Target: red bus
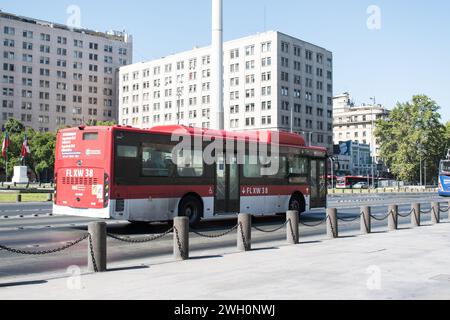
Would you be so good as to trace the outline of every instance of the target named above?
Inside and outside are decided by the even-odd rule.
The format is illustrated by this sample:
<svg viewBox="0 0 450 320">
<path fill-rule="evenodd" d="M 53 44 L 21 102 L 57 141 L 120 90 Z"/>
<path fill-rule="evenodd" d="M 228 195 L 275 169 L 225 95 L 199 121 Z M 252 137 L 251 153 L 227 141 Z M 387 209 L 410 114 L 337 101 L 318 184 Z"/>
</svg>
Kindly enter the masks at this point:
<svg viewBox="0 0 450 320">
<path fill-rule="evenodd" d="M 368 183 L 368 179 L 367 177 L 359 176 L 343 176 L 337 178 L 337 186 L 335 186 L 339 189 L 349 189 L 353 188 L 354 185 L 360 182 L 363 182 Z"/>
<path fill-rule="evenodd" d="M 165 126 L 144 130 L 122 126 L 100 127 L 82 127 L 59 130 L 57 137 L 55 168 L 55 193 L 53 210 L 55 214 L 108 219 L 126 220 L 132 222 L 148 222 L 169 221 L 177 216 L 188 216 L 193 225 L 203 218 L 208 219 L 219 215 L 234 214 L 243 212 L 258 215 L 272 215 L 292 209 L 302 212 L 315 208 L 326 208 L 327 189 L 326 178 L 326 149 L 317 147 L 306 147 L 303 137 L 291 133 L 260 131 L 239 133 L 179 126 Z M 279 166 L 275 175 L 264 175 L 261 169 L 267 166 L 258 156 L 252 163 L 252 143 L 257 143 L 259 147 L 278 148 L 277 162 Z M 187 139 L 201 138 L 200 143 L 195 142 L 182 162 L 174 159 L 180 137 Z M 217 152 L 214 163 L 207 163 L 202 157 L 213 144 L 224 146 L 222 154 Z M 245 146 L 246 155 L 242 157 L 234 148 L 229 148 L 228 144 Z M 174 135 L 179 135 L 178 140 L 174 139 Z"/>
</svg>

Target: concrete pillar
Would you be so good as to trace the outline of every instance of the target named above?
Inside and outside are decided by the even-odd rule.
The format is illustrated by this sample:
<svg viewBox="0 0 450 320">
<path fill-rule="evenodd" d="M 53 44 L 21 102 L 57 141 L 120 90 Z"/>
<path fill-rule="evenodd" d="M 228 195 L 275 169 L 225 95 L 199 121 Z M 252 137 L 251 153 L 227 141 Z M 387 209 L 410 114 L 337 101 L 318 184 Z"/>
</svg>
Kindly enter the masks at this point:
<svg viewBox="0 0 450 320">
<path fill-rule="evenodd" d="M 338 238 L 338 226 L 337 213 L 337 209 L 335 208 L 328 208 L 327 211 L 327 221 L 326 219 L 327 227 L 327 234 L 328 238 L 333 239 Z"/>
<path fill-rule="evenodd" d="M 176 217 L 174 220 L 174 258 L 177 260 L 187 260 L 189 257 L 189 217 Z"/>
<path fill-rule="evenodd" d="M 361 220 L 360 224 L 361 228 L 361 234 L 370 234 L 371 232 L 371 208 L 367 206 L 365 206 L 361 208 L 361 211 L 362 215 L 360 220 Z"/>
<path fill-rule="evenodd" d="M 398 229 L 398 205 L 390 205 L 389 208 L 389 212 L 390 214 L 388 218 L 388 230 L 390 231 L 394 231 Z"/>
<path fill-rule="evenodd" d="M 439 224 L 440 222 L 440 205 L 438 202 L 434 202 L 432 203 L 431 220 L 432 224 Z"/>
<path fill-rule="evenodd" d="M 22 202 L 22 195 L 20 194 L 19 193 L 16 197 L 16 201 L 18 202 Z"/>
<path fill-rule="evenodd" d="M 238 216 L 237 243 L 238 250 L 243 251 L 250 251 L 251 249 L 251 240 L 252 216 L 249 214 L 239 214 Z"/>
<path fill-rule="evenodd" d="M 88 225 L 88 231 L 91 237 L 92 247 L 92 253 L 90 243 L 88 249 L 88 271 L 95 272 L 92 256 L 93 255 L 95 259 L 95 263 L 98 272 L 105 272 L 107 269 L 107 239 L 106 241 L 107 233 L 107 226 L 105 222 L 93 222 Z"/>
<path fill-rule="evenodd" d="M 286 216 L 287 222 L 286 230 L 287 232 L 287 240 L 288 244 L 290 244 L 294 245 L 299 243 L 299 212 L 297 211 L 288 211 Z"/>
<path fill-rule="evenodd" d="M 420 203 L 413 203 L 411 209 L 412 209 L 411 220 L 412 227 L 419 227 L 421 224 L 421 207 Z"/>
<path fill-rule="evenodd" d="M 448 208 L 448 212 L 447 210 L 448 215 L 448 219 L 450 219 L 450 200 L 447 204 Z"/>
</svg>

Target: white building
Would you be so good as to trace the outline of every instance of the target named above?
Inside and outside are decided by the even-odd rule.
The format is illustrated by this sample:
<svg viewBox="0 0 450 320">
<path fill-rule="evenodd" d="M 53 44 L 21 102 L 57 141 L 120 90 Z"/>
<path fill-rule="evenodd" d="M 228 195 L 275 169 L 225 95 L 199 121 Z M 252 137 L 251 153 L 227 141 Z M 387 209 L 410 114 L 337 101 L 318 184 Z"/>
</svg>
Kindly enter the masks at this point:
<svg viewBox="0 0 450 320">
<path fill-rule="evenodd" d="M 312 144 L 327 147 L 332 151 L 332 100 L 333 94 L 332 53 L 320 47 L 278 32 L 270 31 L 224 43 L 224 113 L 225 129 L 235 131 L 260 129 L 293 131 L 304 134 L 308 140 L 312 138 Z M 211 103 L 211 52 L 211 47 L 204 47 L 143 63 L 138 63 L 120 68 L 119 103 L 119 124 L 144 128 L 149 128 L 159 125 L 179 124 L 198 127 L 210 128 L 215 110 Z"/>
<path fill-rule="evenodd" d="M 380 160 L 380 146 L 374 135 L 375 126 L 375 122 L 380 119 L 384 119 L 389 115 L 389 111 L 380 104 L 374 105 L 368 105 L 364 104 L 360 106 L 355 106 L 348 92 L 333 98 L 333 115 L 334 113 L 333 129 L 334 143 L 337 144 L 343 141 L 353 141 L 358 143 L 370 145 L 371 151 L 376 158 L 377 164 Z"/>
<path fill-rule="evenodd" d="M 356 142 L 352 141 L 339 141 L 339 143 L 334 146 L 334 151 L 335 159 L 339 166 L 336 173 L 338 175 L 369 176 L 372 174 L 372 161 L 371 154 L 370 145 Z"/>
<path fill-rule="evenodd" d="M 9 118 L 16 118 L 29 127 L 42 131 L 55 131 L 58 127 L 67 125 L 72 126 L 82 124 L 91 120 L 108 121 L 117 119 L 117 77 L 118 67 L 132 62 L 132 37 L 122 32 L 111 32 L 105 33 L 84 29 L 73 29 L 63 25 L 20 16 L 0 11 L 0 43 L 1 47 L 0 64 L 2 72 L 0 85 L 1 99 L 1 114 L 0 123 L 4 124 Z"/>
</svg>

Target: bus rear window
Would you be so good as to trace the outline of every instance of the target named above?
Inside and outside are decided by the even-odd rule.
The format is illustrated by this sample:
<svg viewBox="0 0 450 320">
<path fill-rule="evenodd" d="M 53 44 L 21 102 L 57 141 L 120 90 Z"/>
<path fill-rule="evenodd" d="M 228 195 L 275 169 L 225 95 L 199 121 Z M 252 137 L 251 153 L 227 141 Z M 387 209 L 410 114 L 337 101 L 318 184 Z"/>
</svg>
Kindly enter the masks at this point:
<svg viewBox="0 0 450 320">
<path fill-rule="evenodd" d="M 138 147 L 136 146 L 130 146 L 122 145 L 118 145 L 117 148 L 117 156 L 120 158 L 137 158 L 138 152 Z"/>
<path fill-rule="evenodd" d="M 98 133 L 83 133 L 83 140 L 88 141 L 97 141 L 98 139 Z"/>
</svg>

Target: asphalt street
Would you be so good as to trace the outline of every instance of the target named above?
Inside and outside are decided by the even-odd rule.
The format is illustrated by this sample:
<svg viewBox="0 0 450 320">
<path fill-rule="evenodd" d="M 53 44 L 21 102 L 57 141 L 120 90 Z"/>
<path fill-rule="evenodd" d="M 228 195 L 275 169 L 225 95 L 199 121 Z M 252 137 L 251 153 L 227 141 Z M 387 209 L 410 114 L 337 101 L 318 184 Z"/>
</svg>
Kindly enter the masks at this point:
<svg viewBox="0 0 450 320">
<path fill-rule="evenodd" d="M 52 203 L 24 203 L 20 204 L 0 204 L 0 245 L 30 251 L 41 251 L 61 247 L 83 236 L 87 231 L 88 223 L 97 220 L 75 217 L 55 216 L 51 215 Z M 68 267 L 75 265 L 85 268 L 87 263 L 87 240 L 63 252 L 46 255 L 16 255 L 0 249 L 0 278 L 51 272 L 65 272 Z M 430 210 L 430 202 L 441 202 L 446 209 L 448 200 L 431 193 L 420 194 L 338 195 L 329 198 L 327 207 L 336 207 L 342 219 L 351 219 L 360 215 L 360 206 L 371 206 L 373 215 L 381 218 L 386 215 L 390 204 L 399 204 L 399 211 L 403 214 L 410 213 L 411 203 L 420 202 L 424 211 Z M 108 262 L 111 267 L 149 265 L 171 261 L 173 240 L 171 234 L 161 239 L 150 243 L 136 244 L 129 244 L 108 238 Z M 211 255 L 220 255 L 236 251 L 236 231 L 217 239 L 204 238 L 192 233 L 190 237 L 191 257 L 204 258 Z M 165 232 L 170 227 L 166 224 L 150 224 L 146 226 L 135 226 L 123 221 L 107 221 L 109 233 L 125 238 L 140 239 Z M 252 230 L 252 246 L 256 249 L 284 245 L 287 231 L 283 228 L 271 234 Z M 203 233 L 211 235 L 222 233 L 236 225 L 236 217 L 202 222 L 198 229 Z M 326 240 L 326 230 L 325 223 L 317 226 L 300 226 L 301 243 Z M 284 223 L 284 217 L 264 217 L 255 219 L 255 225 L 266 230 L 274 229 Z M 359 219 L 352 222 L 339 221 L 340 236 L 355 236 L 359 234 L 360 223 Z M 301 220 L 304 224 L 315 225 L 325 218 L 324 210 L 303 214 Z M 374 232 L 382 232 L 387 230 L 387 221 L 372 220 Z M 399 220 L 400 228 L 409 228 L 411 220 L 408 216 Z M 423 216 L 424 225 L 430 222 L 430 214 Z M 443 213 L 442 218 L 447 219 L 449 214 Z"/>
</svg>

